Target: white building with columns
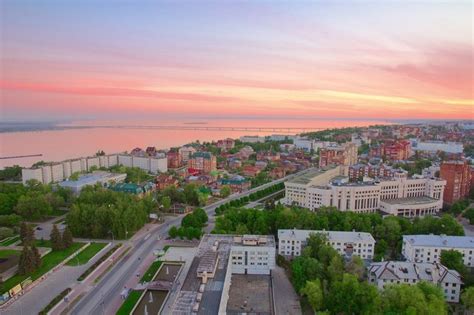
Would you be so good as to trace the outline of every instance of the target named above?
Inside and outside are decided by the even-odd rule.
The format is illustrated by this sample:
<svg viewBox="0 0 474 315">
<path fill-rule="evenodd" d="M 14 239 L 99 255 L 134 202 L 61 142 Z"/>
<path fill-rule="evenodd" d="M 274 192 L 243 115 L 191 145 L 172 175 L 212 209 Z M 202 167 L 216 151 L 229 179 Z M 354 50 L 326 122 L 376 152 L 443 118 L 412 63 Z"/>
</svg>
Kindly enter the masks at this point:
<svg viewBox="0 0 474 315">
<path fill-rule="evenodd" d="M 368 213 L 380 210 L 388 214 L 410 217 L 414 217 L 437 214 L 441 208 L 444 189 L 446 181 L 441 179 L 416 177 L 409 179 L 407 172 L 400 170 L 395 173 L 394 177 L 368 181 L 352 183 L 343 175 L 345 171 L 343 166 L 335 166 L 313 171 L 285 182 L 285 197 L 282 203 L 308 208 L 313 211 L 324 206 L 332 206 L 342 211 L 352 211 L 360 213 Z"/>
</svg>

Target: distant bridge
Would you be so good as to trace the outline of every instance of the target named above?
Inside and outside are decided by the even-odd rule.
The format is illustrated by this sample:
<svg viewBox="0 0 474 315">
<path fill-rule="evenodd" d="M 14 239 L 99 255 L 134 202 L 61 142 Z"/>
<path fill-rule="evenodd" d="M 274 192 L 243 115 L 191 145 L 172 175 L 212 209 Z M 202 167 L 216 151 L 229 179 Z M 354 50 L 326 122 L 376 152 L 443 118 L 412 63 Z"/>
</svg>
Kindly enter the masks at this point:
<svg viewBox="0 0 474 315">
<path fill-rule="evenodd" d="M 41 154 L 32 154 L 30 155 L 20 155 L 14 156 L 0 157 L 0 159 L 15 159 L 19 158 L 36 157 L 40 157 L 43 155 Z"/>
<path fill-rule="evenodd" d="M 271 132 L 292 133 L 292 134 L 309 132 L 323 130 L 328 128 L 295 127 L 259 127 L 249 126 L 251 127 L 239 126 L 234 127 L 228 126 L 213 126 L 191 125 L 122 125 L 96 125 L 94 126 L 77 126 L 65 127 L 73 129 L 78 128 L 108 128 L 113 129 L 117 128 L 124 129 L 145 129 L 168 130 L 190 130 L 213 131 L 237 131 L 260 132 Z"/>
</svg>

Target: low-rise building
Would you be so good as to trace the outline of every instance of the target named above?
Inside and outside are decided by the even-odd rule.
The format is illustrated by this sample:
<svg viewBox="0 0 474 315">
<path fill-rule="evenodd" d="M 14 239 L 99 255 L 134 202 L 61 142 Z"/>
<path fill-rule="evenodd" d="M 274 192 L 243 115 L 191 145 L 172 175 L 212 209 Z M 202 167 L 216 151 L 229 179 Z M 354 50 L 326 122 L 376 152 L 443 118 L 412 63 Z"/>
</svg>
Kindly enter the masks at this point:
<svg viewBox="0 0 474 315">
<path fill-rule="evenodd" d="M 106 187 L 107 186 L 122 182 L 127 178 L 127 174 L 119 174 L 111 173 L 103 171 L 94 171 L 93 173 L 81 175 L 77 180 L 72 180 L 70 179 L 59 183 L 59 186 L 70 189 L 76 194 L 79 194 L 84 187 L 99 184 Z"/>
<path fill-rule="evenodd" d="M 270 235 L 244 235 L 240 236 L 234 236 L 233 242 L 231 246 L 230 255 L 230 263 L 232 274 L 254 274 L 269 275 L 271 270 L 275 267 L 275 262 L 276 254 L 274 237 Z"/>
<path fill-rule="evenodd" d="M 242 176 L 236 175 L 230 178 L 223 178 L 218 181 L 218 183 L 220 187 L 226 185 L 230 186 L 231 190 L 234 192 L 241 192 L 245 190 L 248 190 L 251 186 L 251 184 L 249 180 Z"/>
<path fill-rule="evenodd" d="M 247 165 L 242 168 L 242 174 L 245 176 L 250 177 L 254 177 L 258 175 L 261 171 L 261 169 L 255 166 L 249 165 Z"/>
<path fill-rule="evenodd" d="M 463 254 L 463 261 L 466 266 L 473 267 L 474 265 L 474 237 L 468 236 L 457 236 L 435 235 L 431 234 L 429 235 L 404 235 L 403 237 L 402 254 L 407 261 L 413 262 L 440 263 L 441 252 L 444 250 L 455 250 Z"/>
<path fill-rule="evenodd" d="M 307 240 L 311 234 L 321 234 L 327 237 L 328 244 L 332 246 L 338 253 L 347 258 L 349 258 L 354 255 L 359 256 L 360 258 L 369 260 L 373 259 L 375 248 L 375 240 L 370 233 L 363 232 L 329 231 L 306 230 L 290 229 L 280 229 L 278 232 L 278 240 L 279 244 L 278 249 L 279 254 L 288 258 L 293 258 L 301 255 L 303 248 L 306 246 Z"/>
<path fill-rule="evenodd" d="M 165 174 L 159 174 L 161 175 L 157 176 L 155 181 L 157 186 L 157 189 L 162 190 L 167 188 L 173 186 L 176 188 L 180 187 L 179 186 L 179 180 L 177 179 L 171 175 Z"/>
<path fill-rule="evenodd" d="M 147 183 L 142 184 L 128 183 L 121 183 L 110 185 L 109 188 L 110 189 L 117 192 L 122 192 L 140 196 L 140 197 L 149 194 L 156 189 L 156 188 L 155 184 L 149 182 Z"/>
<path fill-rule="evenodd" d="M 424 281 L 432 283 L 438 286 L 442 289 L 447 302 L 458 303 L 463 282 L 460 275 L 457 271 L 449 269 L 438 263 L 419 263 L 396 261 L 386 261 L 382 262 L 376 262 L 371 264 L 368 270 L 368 282 L 375 285 L 380 289 L 384 289 L 386 285 L 401 284 L 413 285 L 419 282 Z"/>
</svg>

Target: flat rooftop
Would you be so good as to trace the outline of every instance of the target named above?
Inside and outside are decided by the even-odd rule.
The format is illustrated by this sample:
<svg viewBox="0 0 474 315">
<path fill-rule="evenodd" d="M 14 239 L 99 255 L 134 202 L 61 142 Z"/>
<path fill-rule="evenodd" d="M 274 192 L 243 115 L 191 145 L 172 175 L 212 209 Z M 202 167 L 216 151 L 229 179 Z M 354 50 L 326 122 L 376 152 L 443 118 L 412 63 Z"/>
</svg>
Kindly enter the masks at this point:
<svg viewBox="0 0 474 315">
<path fill-rule="evenodd" d="M 86 185 L 90 185 L 102 180 L 113 179 L 118 176 L 122 176 L 127 174 L 113 173 L 111 173 L 103 171 L 95 171 L 95 172 L 88 174 L 81 175 L 77 180 L 67 180 L 60 183 L 59 185 L 65 187 L 78 187 Z"/>
<path fill-rule="evenodd" d="M 417 205 L 434 203 L 439 201 L 439 200 L 426 196 L 422 196 L 420 197 L 415 197 L 405 198 L 393 199 L 381 200 L 382 203 L 386 203 L 392 205 L 400 204 L 401 205 Z"/>
<path fill-rule="evenodd" d="M 333 168 L 335 167 L 325 167 L 327 168 L 313 169 L 305 173 L 287 181 L 289 183 L 299 184 L 304 185 L 309 184 L 313 178 L 319 175 L 323 174 L 328 170 Z"/>
<path fill-rule="evenodd" d="M 411 244 L 414 246 L 445 247 L 446 248 L 474 248 L 474 237 L 468 236 L 455 236 L 437 235 L 433 235 L 403 235 L 403 241 Z"/>
<path fill-rule="evenodd" d="M 231 284 L 229 292 L 229 300 L 228 298 L 226 313 L 229 314 L 251 314 L 268 315 L 273 314 L 271 288 L 271 279 L 269 275 L 245 275 L 233 274 L 231 278 Z"/>
<path fill-rule="evenodd" d="M 319 233 L 327 235 L 329 241 L 348 242 L 361 242 L 359 241 L 376 242 L 371 234 L 366 232 L 348 231 L 336 231 L 314 230 L 309 230 L 287 229 L 279 229 L 278 232 L 278 238 L 292 238 L 300 240 L 307 239 L 311 233 L 317 234 Z"/>
<path fill-rule="evenodd" d="M 273 236 L 271 235 L 245 235 L 239 236 L 237 235 L 233 237 L 233 241 L 232 245 L 239 246 L 268 246 L 275 247 L 275 240 Z"/>
</svg>

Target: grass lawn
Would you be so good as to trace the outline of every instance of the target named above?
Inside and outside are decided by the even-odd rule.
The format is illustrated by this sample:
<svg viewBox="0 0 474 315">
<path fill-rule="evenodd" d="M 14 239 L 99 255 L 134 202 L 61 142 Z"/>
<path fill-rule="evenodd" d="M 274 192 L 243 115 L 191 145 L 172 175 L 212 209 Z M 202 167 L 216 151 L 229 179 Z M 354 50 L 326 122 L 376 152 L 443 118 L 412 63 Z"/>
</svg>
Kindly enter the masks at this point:
<svg viewBox="0 0 474 315">
<path fill-rule="evenodd" d="M 150 282 L 153 278 L 155 274 L 161 265 L 162 263 L 162 261 L 154 261 L 142 277 L 140 281 L 141 282 Z"/>
<path fill-rule="evenodd" d="M 20 239 L 19 235 L 14 235 L 16 236 L 10 237 L 6 239 L 1 242 L 0 241 L 0 246 L 9 246 L 13 244 L 19 240 Z"/>
<path fill-rule="evenodd" d="M 101 250 L 108 244 L 106 243 L 92 243 L 82 251 L 74 258 L 67 263 L 67 265 L 72 266 L 76 266 L 85 264 Z"/>
<path fill-rule="evenodd" d="M 116 315 L 129 315 L 131 312 L 133 308 L 138 301 L 143 292 L 144 291 L 131 291 L 130 293 L 125 300 L 118 311 L 117 311 Z"/>
<path fill-rule="evenodd" d="M 59 251 L 53 251 L 42 257 L 42 263 L 40 268 L 31 274 L 27 275 L 21 275 L 17 274 L 10 278 L 5 281 L 2 286 L 0 292 L 3 293 L 14 287 L 16 285 L 29 277 L 34 281 L 53 268 L 84 245 L 84 243 L 73 243 L 72 247 Z"/>
<path fill-rule="evenodd" d="M 17 250 L 0 250 L 0 258 L 7 258 L 12 255 L 20 255 L 21 252 Z"/>
</svg>

